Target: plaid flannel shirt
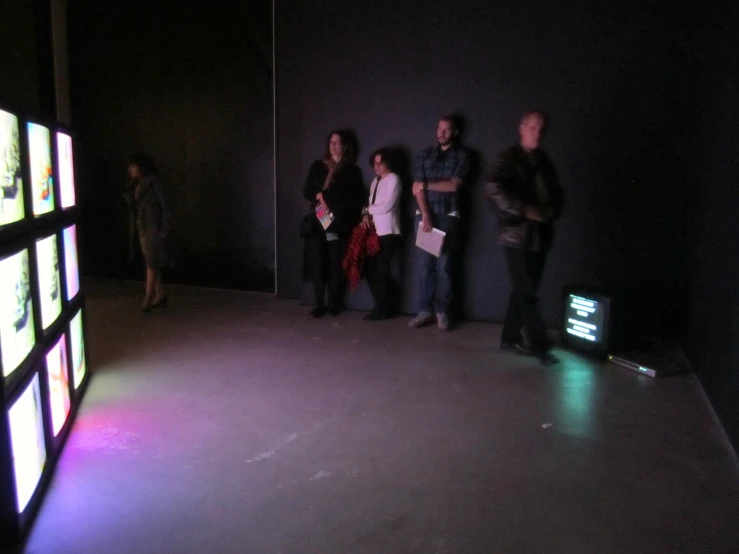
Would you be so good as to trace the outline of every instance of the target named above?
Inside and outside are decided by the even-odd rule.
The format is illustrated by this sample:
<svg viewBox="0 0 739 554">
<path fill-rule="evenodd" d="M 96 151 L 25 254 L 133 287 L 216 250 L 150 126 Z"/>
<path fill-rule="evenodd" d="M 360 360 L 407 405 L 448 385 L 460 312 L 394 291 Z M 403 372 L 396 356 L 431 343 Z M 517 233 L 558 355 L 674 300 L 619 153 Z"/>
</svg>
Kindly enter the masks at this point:
<svg viewBox="0 0 739 554">
<path fill-rule="evenodd" d="M 440 145 L 423 150 L 416 158 L 414 166 L 414 181 L 425 181 L 430 183 L 458 178 L 464 182 L 469 171 L 469 154 L 467 150 L 460 146 L 454 144 L 445 151 L 441 149 Z M 428 206 L 431 213 L 437 215 L 458 214 L 459 205 L 458 192 L 439 192 L 427 190 L 426 195 Z"/>
</svg>

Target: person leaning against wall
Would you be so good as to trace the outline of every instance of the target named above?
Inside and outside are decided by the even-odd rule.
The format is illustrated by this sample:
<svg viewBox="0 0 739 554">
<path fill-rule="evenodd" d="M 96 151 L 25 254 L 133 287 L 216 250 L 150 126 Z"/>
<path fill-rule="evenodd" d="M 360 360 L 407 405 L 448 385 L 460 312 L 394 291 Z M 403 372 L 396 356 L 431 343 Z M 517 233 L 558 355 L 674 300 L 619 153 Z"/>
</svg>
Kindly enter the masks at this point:
<svg viewBox="0 0 739 554">
<path fill-rule="evenodd" d="M 560 361 L 551 352 L 551 345 L 540 313 L 537 292 L 554 236 L 554 222 L 560 215 L 563 203 L 563 194 L 556 171 L 547 154 L 540 147 L 549 122 L 546 113 L 540 110 L 533 110 L 524 114 L 518 128 L 519 142 L 500 153 L 492 166 L 485 191 L 499 217 L 498 243 L 503 245 L 512 285 L 502 336 L 501 349 L 509 351 L 537 356 L 543 365 L 551 365 Z M 525 344 L 521 333 L 522 327 L 526 332 L 530 344 Z"/>
<path fill-rule="evenodd" d="M 128 157 L 128 172 L 130 179 L 125 188 L 123 195 L 130 209 L 131 258 L 136 234 L 146 266 L 145 278 L 146 282 L 145 296 L 141 310 L 147 313 L 153 309 L 167 307 L 168 299 L 163 286 L 162 269 L 174 267 L 174 259 L 171 246 L 171 213 L 162 181 L 158 174 L 152 158 L 145 154 L 134 154 Z"/>
<path fill-rule="evenodd" d="M 432 321 L 435 306 L 438 328 L 446 332 L 450 327 L 451 306 L 455 284 L 452 275 L 458 248 L 458 240 L 460 209 L 459 190 L 468 176 L 470 164 L 468 150 L 459 144 L 460 123 L 455 116 L 443 116 L 437 124 L 437 145 L 424 150 L 417 156 L 414 166 L 414 181 L 412 192 L 418 204 L 416 219 L 418 232 L 430 232 L 434 227 L 446 233 L 441 253 L 438 257 L 419 248 L 421 259 L 420 289 L 421 294 L 419 310 L 416 317 L 409 322 L 411 328 L 421 328 Z"/>
<path fill-rule="evenodd" d="M 355 145 L 350 134 L 344 131 L 332 131 L 328 136 L 324 158 L 314 161 L 310 167 L 303 191 L 304 198 L 309 201 L 312 212 L 319 205 L 331 212 L 334 219 L 325 230 L 316 217 L 309 215 L 301 228 L 301 234 L 305 239 L 304 261 L 306 272 L 313 284 L 315 305 L 309 314 L 318 319 L 326 314 L 337 315 L 343 309 L 345 276 L 341 265 L 352 230 L 359 222 L 365 195 L 362 173 L 355 162 Z M 325 297 L 328 284 L 328 304 Z M 308 229 L 304 229 L 306 221 L 309 222 Z"/>
<path fill-rule="evenodd" d="M 374 301 L 373 310 L 362 318 L 369 321 L 386 319 L 398 311 L 398 285 L 393 281 L 392 270 L 392 261 L 398 251 L 400 242 L 400 202 L 401 184 L 398 175 L 392 171 L 391 152 L 389 148 L 380 148 L 370 156 L 370 164 L 376 175 L 370 186 L 369 203 L 363 210 L 361 225 L 366 228 L 374 227 L 379 238 L 380 250 L 376 255 L 368 258 L 365 272 Z"/>
</svg>

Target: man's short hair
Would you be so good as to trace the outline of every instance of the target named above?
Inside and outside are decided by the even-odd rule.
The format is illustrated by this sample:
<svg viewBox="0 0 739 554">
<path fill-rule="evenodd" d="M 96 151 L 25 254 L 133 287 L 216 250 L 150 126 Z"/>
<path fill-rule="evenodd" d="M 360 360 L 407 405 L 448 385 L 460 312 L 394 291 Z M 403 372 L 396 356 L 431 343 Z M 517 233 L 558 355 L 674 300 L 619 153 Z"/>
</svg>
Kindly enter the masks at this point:
<svg viewBox="0 0 739 554">
<path fill-rule="evenodd" d="M 449 123 L 455 132 L 459 132 L 461 127 L 461 122 L 458 116 L 451 114 L 441 116 L 440 121 L 445 121 Z"/>
<path fill-rule="evenodd" d="M 544 130 L 548 127 L 549 122 L 549 118 L 548 114 L 544 110 L 538 109 L 533 109 L 524 113 L 523 117 L 521 119 L 521 123 L 522 123 L 532 116 L 537 115 L 542 121 Z"/>
</svg>

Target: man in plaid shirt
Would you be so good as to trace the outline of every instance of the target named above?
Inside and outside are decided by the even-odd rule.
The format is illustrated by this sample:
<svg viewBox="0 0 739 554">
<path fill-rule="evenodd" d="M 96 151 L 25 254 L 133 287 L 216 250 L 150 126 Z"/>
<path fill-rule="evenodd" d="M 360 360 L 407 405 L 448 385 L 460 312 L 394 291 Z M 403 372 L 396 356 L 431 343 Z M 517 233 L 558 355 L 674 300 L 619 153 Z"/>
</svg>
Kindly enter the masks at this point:
<svg viewBox="0 0 739 554">
<path fill-rule="evenodd" d="M 459 217 L 459 188 L 464 182 L 469 171 L 469 152 L 458 144 L 459 125 L 455 116 L 445 116 L 440 119 L 437 129 L 438 145 L 423 150 L 417 157 L 414 166 L 414 182 L 412 192 L 418 203 L 419 209 L 416 216 L 418 232 L 430 232 L 433 227 L 446 233 L 441 254 L 437 257 L 421 249 L 421 269 L 420 284 L 421 290 L 420 309 L 417 316 L 408 324 L 413 328 L 422 327 L 431 321 L 436 296 L 436 315 L 439 329 L 445 331 L 449 329 L 449 317 L 453 291 L 452 274 L 452 262 L 457 240 Z"/>
</svg>

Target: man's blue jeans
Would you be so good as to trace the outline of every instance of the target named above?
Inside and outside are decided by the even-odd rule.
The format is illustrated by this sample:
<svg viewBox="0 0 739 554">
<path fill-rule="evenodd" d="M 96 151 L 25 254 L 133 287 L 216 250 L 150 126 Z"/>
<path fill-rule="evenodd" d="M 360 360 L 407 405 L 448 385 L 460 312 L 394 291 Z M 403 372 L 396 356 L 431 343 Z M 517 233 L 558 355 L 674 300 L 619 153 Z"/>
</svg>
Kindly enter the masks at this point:
<svg viewBox="0 0 739 554">
<path fill-rule="evenodd" d="M 459 222 L 458 217 L 445 215 L 432 215 L 432 223 L 434 227 L 446 233 L 441 254 L 437 257 L 419 248 L 421 260 L 420 288 L 421 294 L 419 311 L 434 313 L 434 300 L 436 295 L 436 312 L 448 315 L 450 314 L 453 295 L 453 284 L 452 277 L 455 246 Z M 416 231 L 419 232 L 421 216 L 416 215 Z"/>
</svg>

